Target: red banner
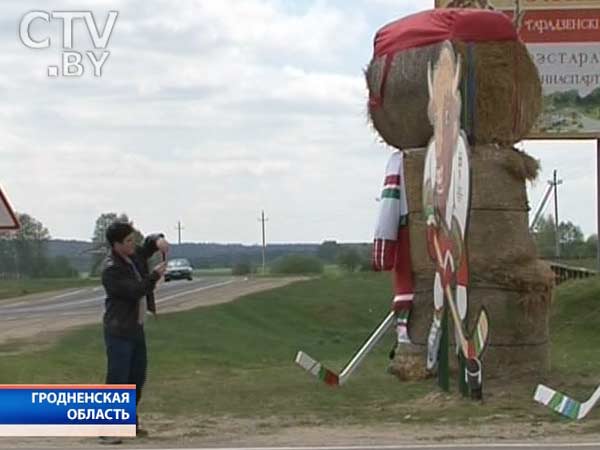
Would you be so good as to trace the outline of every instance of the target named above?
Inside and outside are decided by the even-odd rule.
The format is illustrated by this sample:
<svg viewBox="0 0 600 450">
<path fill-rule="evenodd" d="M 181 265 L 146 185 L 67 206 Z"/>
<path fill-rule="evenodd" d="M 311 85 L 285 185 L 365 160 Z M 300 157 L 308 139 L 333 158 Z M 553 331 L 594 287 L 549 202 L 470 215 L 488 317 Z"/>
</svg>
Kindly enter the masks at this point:
<svg viewBox="0 0 600 450">
<path fill-rule="evenodd" d="M 527 43 L 577 43 L 600 42 L 600 9 L 596 10 L 549 10 L 527 11 L 523 20 L 520 32 L 520 36 L 523 41 Z"/>
</svg>

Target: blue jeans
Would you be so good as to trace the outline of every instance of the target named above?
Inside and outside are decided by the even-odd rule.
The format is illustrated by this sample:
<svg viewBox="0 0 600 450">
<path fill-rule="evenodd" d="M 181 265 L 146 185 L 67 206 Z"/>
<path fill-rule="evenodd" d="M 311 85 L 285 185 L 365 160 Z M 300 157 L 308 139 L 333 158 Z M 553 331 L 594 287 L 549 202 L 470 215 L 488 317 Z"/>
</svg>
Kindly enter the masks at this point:
<svg viewBox="0 0 600 450">
<path fill-rule="evenodd" d="M 136 384 L 136 405 L 140 401 L 142 394 L 142 390 L 146 380 L 147 362 L 147 355 L 144 331 L 141 324 L 136 331 L 136 335 L 131 338 L 111 335 L 104 328 L 104 338 L 106 347 L 107 361 L 107 367 L 106 384 Z"/>
</svg>

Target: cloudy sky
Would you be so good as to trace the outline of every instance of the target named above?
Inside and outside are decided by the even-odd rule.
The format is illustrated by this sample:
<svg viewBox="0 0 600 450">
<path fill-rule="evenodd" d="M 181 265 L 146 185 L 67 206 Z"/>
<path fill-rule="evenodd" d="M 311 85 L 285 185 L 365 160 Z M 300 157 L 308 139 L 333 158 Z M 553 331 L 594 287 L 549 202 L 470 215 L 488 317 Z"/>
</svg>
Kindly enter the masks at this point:
<svg viewBox="0 0 600 450">
<path fill-rule="evenodd" d="M 4 0 L 0 5 L 0 183 L 16 210 L 31 214 L 46 225 L 53 237 L 90 239 L 96 217 L 103 212 L 126 212 L 143 232 L 162 230 L 174 241 L 177 221 L 183 221 L 183 241 L 256 243 L 260 241 L 260 213 L 263 208 L 268 218 L 267 237 L 270 242 L 371 241 L 383 168 L 391 150 L 380 142 L 366 121 L 366 91 L 362 73 L 371 56 L 373 35 L 380 26 L 396 18 L 432 6 L 428 0 L 221 0 L 28 1 Z M 81 78 L 47 77 L 48 65 L 59 65 L 62 51 L 60 21 L 36 22 L 31 31 L 36 40 L 51 36 L 51 48 L 34 50 L 24 46 L 18 35 L 19 24 L 26 11 L 92 10 L 102 27 L 110 9 L 120 13 L 107 48 L 111 52 L 100 78 L 92 77 L 90 61 L 84 61 L 86 72 Z M 595 142 L 525 142 L 525 149 L 543 162 L 542 178 L 530 191 L 532 204 L 536 206 L 554 167 L 565 181 L 560 190 L 561 217 L 581 225 L 586 235 L 595 231 Z M 92 49 L 84 22 L 76 22 L 73 33 L 76 51 Z"/>
</svg>

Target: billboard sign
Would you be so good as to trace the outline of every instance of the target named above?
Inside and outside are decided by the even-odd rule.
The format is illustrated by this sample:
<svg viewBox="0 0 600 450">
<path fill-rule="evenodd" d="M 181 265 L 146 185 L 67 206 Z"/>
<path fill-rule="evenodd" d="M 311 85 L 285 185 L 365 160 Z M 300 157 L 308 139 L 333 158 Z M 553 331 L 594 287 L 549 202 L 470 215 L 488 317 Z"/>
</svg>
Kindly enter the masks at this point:
<svg viewBox="0 0 600 450">
<path fill-rule="evenodd" d="M 530 134 L 530 138 L 600 138 L 600 0 L 521 0 L 521 6 L 524 15 L 519 32 L 521 38 L 526 44 L 539 72 L 543 90 L 543 111 L 538 122 Z M 513 13 L 515 0 L 492 0 L 493 6 L 509 14 Z M 444 0 L 436 0 L 437 8 L 448 3 Z"/>
</svg>

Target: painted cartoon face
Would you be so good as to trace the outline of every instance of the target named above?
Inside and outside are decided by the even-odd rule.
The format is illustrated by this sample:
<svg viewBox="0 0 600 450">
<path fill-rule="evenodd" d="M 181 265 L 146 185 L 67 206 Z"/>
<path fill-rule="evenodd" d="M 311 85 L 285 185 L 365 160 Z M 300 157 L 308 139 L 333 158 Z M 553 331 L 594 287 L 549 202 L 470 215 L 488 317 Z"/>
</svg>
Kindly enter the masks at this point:
<svg viewBox="0 0 600 450">
<path fill-rule="evenodd" d="M 428 84 L 430 96 L 429 109 L 429 117 L 434 129 L 436 166 L 435 181 L 435 196 L 445 198 L 450 185 L 452 170 L 452 159 L 460 128 L 460 120 L 461 100 L 458 86 L 460 79 L 460 65 L 456 62 L 452 48 L 450 44 L 444 44 L 441 51 L 437 62 L 434 68 L 429 67 L 428 76 Z"/>
<path fill-rule="evenodd" d="M 459 129 L 457 108 L 455 98 L 450 95 L 445 95 L 442 102 L 443 107 L 438 109 L 435 125 L 436 145 L 435 149 L 436 159 L 436 193 L 441 196 L 448 191 L 451 178 L 453 150 L 458 138 Z"/>
</svg>

